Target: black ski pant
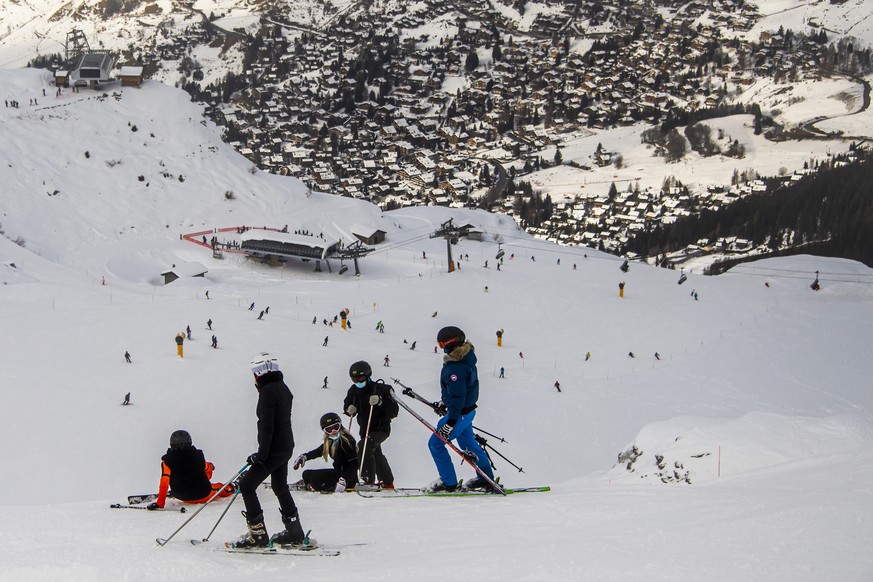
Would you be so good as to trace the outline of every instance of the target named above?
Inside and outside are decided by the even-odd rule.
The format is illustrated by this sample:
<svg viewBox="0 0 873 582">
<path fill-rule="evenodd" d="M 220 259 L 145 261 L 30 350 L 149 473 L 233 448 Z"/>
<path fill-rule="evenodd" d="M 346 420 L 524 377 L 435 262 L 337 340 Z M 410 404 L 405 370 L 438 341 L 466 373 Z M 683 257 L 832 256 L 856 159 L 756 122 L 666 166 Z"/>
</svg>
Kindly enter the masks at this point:
<svg viewBox="0 0 873 582">
<path fill-rule="evenodd" d="M 302 478 L 305 484 L 311 486 L 315 491 L 328 492 L 334 492 L 337 484 L 342 475 L 340 471 L 334 468 L 328 469 L 312 469 L 304 470 L 302 474 Z M 347 486 L 353 486 L 353 483 Z"/>
<path fill-rule="evenodd" d="M 361 480 L 365 483 L 375 483 L 377 479 L 384 484 L 394 484 L 394 476 L 387 459 L 382 451 L 381 445 L 390 435 L 390 430 L 388 431 L 371 431 L 366 439 L 364 434 L 361 434 L 361 439 L 358 444 L 358 448 L 359 458 L 363 458 L 361 470 Z M 366 441 L 366 450 L 363 449 Z"/>
<path fill-rule="evenodd" d="M 265 481 L 268 475 L 271 479 L 271 487 L 279 502 L 281 512 L 283 516 L 292 516 L 297 515 L 297 508 L 287 484 L 288 466 L 290 455 L 270 456 L 265 462 L 252 465 L 239 480 L 239 489 L 245 505 L 247 516 L 252 519 L 262 516 L 262 509 L 257 494 L 257 487 Z"/>
</svg>

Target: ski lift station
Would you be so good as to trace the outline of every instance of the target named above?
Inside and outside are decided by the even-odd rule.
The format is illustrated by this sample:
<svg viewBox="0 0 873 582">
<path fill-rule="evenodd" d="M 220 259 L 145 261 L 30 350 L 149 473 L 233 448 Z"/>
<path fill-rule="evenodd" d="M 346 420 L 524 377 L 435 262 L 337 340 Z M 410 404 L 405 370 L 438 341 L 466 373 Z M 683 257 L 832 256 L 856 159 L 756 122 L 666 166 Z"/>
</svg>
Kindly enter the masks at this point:
<svg viewBox="0 0 873 582">
<path fill-rule="evenodd" d="M 320 270 L 320 262 L 329 258 L 339 250 L 339 242 L 334 240 L 312 236 L 269 231 L 257 229 L 251 229 L 241 234 L 240 250 L 250 256 L 263 258 L 272 264 L 278 264 L 286 261 L 290 258 L 297 258 L 305 261 L 316 260 L 316 271 Z"/>
<path fill-rule="evenodd" d="M 110 74 L 113 69 L 115 60 L 111 53 L 107 51 L 94 51 L 82 55 L 81 60 L 74 74 L 74 82 L 78 85 L 86 85 L 90 86 L 111 81 Z"/>
</svg>

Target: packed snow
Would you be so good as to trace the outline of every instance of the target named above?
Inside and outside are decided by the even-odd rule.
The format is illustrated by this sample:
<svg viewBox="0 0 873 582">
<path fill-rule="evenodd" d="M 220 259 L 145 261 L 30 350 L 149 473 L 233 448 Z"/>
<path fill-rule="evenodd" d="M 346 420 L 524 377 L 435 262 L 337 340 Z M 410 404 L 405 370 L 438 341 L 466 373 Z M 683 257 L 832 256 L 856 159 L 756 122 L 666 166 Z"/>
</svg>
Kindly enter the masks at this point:
<svg viewBox="0 0 873 582">
<path fill-rule="evenodd" d="M 0 82 L 23 106 L 0 109 L 0 231 L 1 379 L 0 438 L 5 444 L 0 551 L 0 581 L 265 580 L 350 578 L 372 580 L 548 580 L 867 581 L 873 577 L 873 507 L 873 431 L 869 331 L 873 322 L 873 270 L 853 261 L 802 256 L 746 263 L 717 278 L 694 271 L 678 286 L 679 273 L 632 262 L 628 273 L 618 270 L 622 259 L 589 249 L 561 247 L 530 238 L 508 216 L 426 206 L 386 212 L 360 201 L 308 192 L 300 182 L 259 172 L 227 146 L 184 93 L 162 85 L 41 97 L 49 82 L 40 71 L 0 71 Z M 156 545 L 193 514 L 109 509 L 130 495 L 156 491 L 169 434 L 183 427 L 216 466 L 215 481 L 230 478 L 255 448 L 255 392 L 248 362 L 255 351 L 275 353 L 293 393 L 297 451 L 309 450 L 320 442 L 319 416 L 340 410 L 351 362 L 365 358 L 388 384 L 395 378 L 436 400 L 441 357 L 434 349 L 436 332 L 445 325 L 461 326 L 476 347 L 482 389 L 475 425 L 494 434 L 487 442 L 524 472 L 494 454 L 496 473 L 507 486 L 550 485 L 549 493 L 467 498 L 366 499 L 353 494 L 295 493 L 304 528 L 326 545 L 348 545 L 337 558 L 240 555 L 211 550 L 245 531 L 236 502 L 204 548 L 187 542 L 207 536 L 229 501 L 210 504 L 165 547 Z M 340 261 L 266 266 L 227 252 L 222 260 L 180 235 L 246 225 L 304 231 L 351 243 L 353 223 L 385 230 L 386 240 L 340 275 Z M 402 410 L 384 447 L 400 486 L 421 486 L 436 478 L 424 427 Z M 461 269 L 448 274 L 446 240 L 429 236 L 449 219 L 481 229 L 482 241 L 462 239 L 450 248 Z M 209 272 L 164 284 L 160 273 L 196 260 Z M 270 491 L 260 491 L 270 534 L 282 526 Z M 351 330 L 322 324 L 348 307 Z M 190 324 L 192 335 L 179 359 L 173 338 Z M 809 289 L 818 270 L 822 290 Z M 406 402 L 436 422 L 424 406 Z M 239 240 L 233 229 L 218 239 Z"/>
</svg>

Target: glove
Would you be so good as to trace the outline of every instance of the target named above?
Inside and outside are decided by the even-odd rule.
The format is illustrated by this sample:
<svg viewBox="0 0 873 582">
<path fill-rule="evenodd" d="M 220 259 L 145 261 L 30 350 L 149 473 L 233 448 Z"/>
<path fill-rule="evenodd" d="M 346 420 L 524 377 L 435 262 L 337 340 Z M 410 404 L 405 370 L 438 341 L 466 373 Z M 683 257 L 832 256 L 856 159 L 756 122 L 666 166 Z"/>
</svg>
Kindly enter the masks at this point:
<svg viewBox="0 0 873 582">
<path fill-rule="evenodd" d="M 345 480 L 342 476 L 338 481 L 335 487 L 335 492 L 338 493 L 345 492 L 346 488 L 346 482 Z"/>
<path fill-rule="evenodd" d="M 379 406 L 381 403 L 381 397 L 378 395 L 374 394 L 369 397 L 369 405 L 372 406 Z"/>
<path fill-rule="evenodd" d="M 438 415 L 443 416 L 447 413 L 447 407 L 440 402 L 434 402 L 430 404 L 431 407 Z"/>
<path fill-rule="evenodd" d="M 248 464 L 253 465 L 258 464 L 262 462 L 257 452 L 255 452 L 248 456 L 247 461 Z"/>
<path fill-rule="evenodd" d="M 300 454 L 295 460 L 293 464 L 293 469 L 297 470 L 297 469 L 304 466 L 307 459 L 306 455 L 304 454 Z"/>
<path fill-rule="evenodd" d="M 437 432 L 437 434 L 446 440 L 449 440 L 449 437 L 454 427 L 454 425 L 447 422 L 447 423 L 442 426 Z"/>
<path fill-rule="evenodd" d="M 152 511 L 157 510 L 162 508 L 156 503 L 154 502 L 147 505 L 147 510 Z"/>
<path fill-rule="evenodd" d="M 346 410 L 346 414 L 351 417 L 355 416 L 357 412 L 357 408 L 353 405 L 349 405 Z"/>
</svg>

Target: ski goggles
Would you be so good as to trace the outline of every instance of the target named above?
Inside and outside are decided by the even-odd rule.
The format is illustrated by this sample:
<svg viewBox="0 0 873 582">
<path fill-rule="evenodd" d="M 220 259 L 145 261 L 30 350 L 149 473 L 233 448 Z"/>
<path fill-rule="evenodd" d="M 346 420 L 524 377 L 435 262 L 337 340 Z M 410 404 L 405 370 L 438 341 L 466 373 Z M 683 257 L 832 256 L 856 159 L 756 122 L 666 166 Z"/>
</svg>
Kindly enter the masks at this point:
<svg viewBox="0 0 873 582">
<path fill-rule="evenodd" d="M 329 435 L 333 435 L 339 432 L 342 426 L 340 422 L 337 422 L 324 427 L 323 431 Z"/>
<path fill-rule="evenodd" d="M 350 376 L 353 382 L 364 382 L 368 379 L 367 375 L 361 374 L 363 375 L 354 375 Z"/>
</svg>

